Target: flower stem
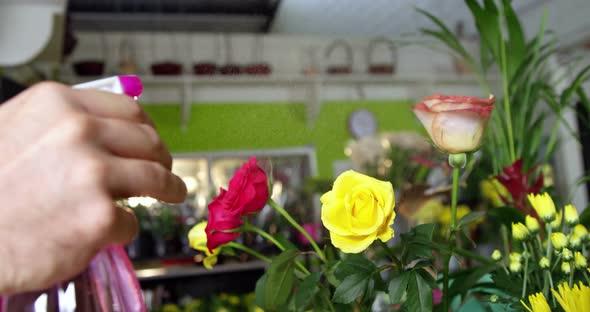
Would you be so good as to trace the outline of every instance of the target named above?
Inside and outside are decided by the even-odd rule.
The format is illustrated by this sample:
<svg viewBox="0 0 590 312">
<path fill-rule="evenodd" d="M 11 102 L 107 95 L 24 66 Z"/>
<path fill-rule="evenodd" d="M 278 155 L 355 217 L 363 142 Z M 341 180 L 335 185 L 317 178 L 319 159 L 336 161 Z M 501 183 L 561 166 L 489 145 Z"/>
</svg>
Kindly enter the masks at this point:
<svg viewBox="0 0 590 312">
<path fill-rule="evenodd" d="M 453 178 L 452 191 L 451 208 L 451 212 L 450 235 L 450 239 L 454 238 L 455 234 L 456 219 L 457 205 L 458 190 L 459 172 L 459 168 L 455 167 L 454 169 L 453 167 Z"/>
<path fill-rule="evenodd" d="M 546 226 L 547 237 L 547 241 L 546 256 L 549 261 L 550 265 L 551 264 L 552 252 L 552 243 L 551 238 L 552 230 L 551 225 L 547 222 L 545 226 Z M 543 293 L 545 297 L 547 297 L 549 293 L 549 283 L 550 281 L 552 285 L 551 277 L 551 273 L 549 270 L 546 275 L 544 284 Z"/>
<path fill-rule="evenodd" d="M 450 228 L 448 233 L 448 237 L 449 251 L 444 260 L 443 267 L 443 311 L 449 311 L 449 267 L 452 255 L 454 251 L 456 243 L 455 239 L 456 223 L 456 215 L 457 205 L 458 189 L 459 171 L 459 167 L 454 166 L 451 164 L 453 167 L 453 180 L 452 187 L 451 210 L 451 217 Z"/>
<path fill-rule="evenodd" d="M 397 258 L 393 252 L 386 243 L 378 239 L 378 241 L 390 259 L 396 263 L 400 270 L 404 269 L 403 268 L 401 261 Z"/>
<path fill-rule="evenodd" d="M 521 298 L 523 298 L 524 299 L 526 294 L 528 277 L 528 261 L 530 254 L 531 253 L 528 253 L 528 249 L 525 242 L 521 243 L 523 244 L 524 251 L 525 253 L 529 254 L 525 256 L 525 263 L 523 275 L 523 284 Z"/>
<path fill-rule="evenodd" d="M 268 233 L 261 229 L 248 223 L 245 223 L 244 228 L 244 230 L 249 231 L 256 233 L 260 235 L 274 244 L 278 248 L 282 251 L 285 251 L 286 249 L 281 243 Z M 296 260 L 295 263 L 299 270 L 305 274 L 308 275 L 311 273 L 309 271 L 300 261 Z"/>
<path fill-rule="evenodd" d="M 246 246 L 239 244 L 235 242 L 230 242 L 225 245 L 225 246 L 241 250 L 254 256 L 268 263 L 271 263 L 272 261 L 271 259 Z"/>
<path fill-rule="evenodd" d="M 268 233 L 259 228 L 248 223 L 244 225 L 244 230 L 253 232 L 258 234 L 272 243 L 278 248 L 282 251 L 285 251 L 286 249 L 283 245 Z"/>
<path fill-rule="evenodd" d="M 570 262 L 570 266 L 569 283 L 569 287 L 572 288 L 573 286 L 574 269 L 575 268 L 574 263 L 573 261 Z"/>
<path fill-rule="evenodd" d="M 327 261 L 325 256 L 323 252 L 316 243 L 306 231 L 295 221 L 285 209 L 281 207 L 273 200 L 269 198 L 268 204 L 278 211 L 282 216 L 308 240 L 314 249 L 318 256 L 323 262 Z"/>
</svg>

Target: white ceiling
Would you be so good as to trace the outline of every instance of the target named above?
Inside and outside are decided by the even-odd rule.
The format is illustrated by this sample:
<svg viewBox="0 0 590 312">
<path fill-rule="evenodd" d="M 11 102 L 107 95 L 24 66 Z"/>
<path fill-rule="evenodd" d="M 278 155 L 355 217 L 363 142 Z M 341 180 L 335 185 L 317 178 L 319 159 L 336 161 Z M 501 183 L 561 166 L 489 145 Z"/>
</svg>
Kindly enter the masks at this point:
<svg viewBox="0 0 590 312">
<path fill-rule="evenodd" d="M 443 20 L 446 24 L 454 28 L 458 21 L 464 21 L 464 32 L 468 37 L 476 34 L 471 15 L 464 0 L 282 0 L 273 24 L 271 31 L 277 33 L 326 35 L 347 37 L 358 36 L 385 36 L 395 38 L 401 38 L 413 34 L 417 34 L 419 28 L 432 26 L 424 16 L 416 12 L 415 7 L 424 9 Z M 590 0 L 570 0 L 566 1 L 550 0 L 515 0 L 513 5 L 521 19 L 527 33 L 535 32 L 538 27 L 541 14 L 544 8 L 548 9 L 547 27 L 554 30 L 560 35 L 568 36 L 590 28 L 587 17 L 590 16 Z"/>
</svg>

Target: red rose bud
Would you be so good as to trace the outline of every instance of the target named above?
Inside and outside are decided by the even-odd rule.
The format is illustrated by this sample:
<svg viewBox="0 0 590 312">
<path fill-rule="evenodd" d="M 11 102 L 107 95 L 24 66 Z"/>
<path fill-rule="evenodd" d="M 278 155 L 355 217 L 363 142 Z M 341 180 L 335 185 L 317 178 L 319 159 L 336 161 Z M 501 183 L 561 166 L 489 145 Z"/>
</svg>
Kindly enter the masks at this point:
<svg viewBox="0 0 590 312">
<path fill-rule="evenodd" d="M 207 237 L 207 247 L 211 253 L 213 249 L 232 241 L 240 235 L 240 232 L 227 232 L 239 228 L 243 222 L 240 215 L 232 214 L 231 211 L 231 204 L 227 199 L 228 192 L 221 188 L 219 195 L 208 205 L 209 215 L 208 222 L 205 230 Z"/>
<path fill-rule="evenodd" d="M 228 192 L 228 198 L 232 205 L 229 209 L 235 214 L 242 216 L 254 213 L 262 209 L 267 203 L 269 195 L 268 183 L 266 173 L 257 164 L 257 158 L 251 157 L 249 161 L 243 164 L 242 167 L 235 172 L 229 183 Z"/>
</svg>

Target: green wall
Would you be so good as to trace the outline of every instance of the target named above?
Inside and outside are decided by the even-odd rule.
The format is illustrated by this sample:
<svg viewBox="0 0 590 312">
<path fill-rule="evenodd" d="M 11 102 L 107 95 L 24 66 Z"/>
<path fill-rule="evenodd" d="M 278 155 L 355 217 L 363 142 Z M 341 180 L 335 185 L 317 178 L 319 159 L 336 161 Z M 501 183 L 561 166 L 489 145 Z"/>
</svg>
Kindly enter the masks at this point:
<svg viewBox="0 0 590 312">
<path fill-rule="evenodd" d="M 316 148 L 320 178 L 332 178 L 332 161 L 347 158 L 343 153 L 346 142 L 351 138 L 347 129 L 348 115 L 356 109 L 364 108 L 374 112 L 378 120 L 379 131 L 396 130 L 421 130 L 420 125 L 409 108 L 411 103 L 404 101 L 332 101 L 323 103 L 318 117 L 313 125 L 309 126 L 306 121 L 304 104 L 280 103 L 231 103 L 223 104 L 200 103 L 193 105 L 189 122 L 186 131 L 182 131 L 180 126 L 181 114 L 179 105 L 154 104 L 144 105 L 145 109 L 155 122 L 162 137 L 172 152 L 188 152 L 289 147 L 312 145 Z"/>
</svg>

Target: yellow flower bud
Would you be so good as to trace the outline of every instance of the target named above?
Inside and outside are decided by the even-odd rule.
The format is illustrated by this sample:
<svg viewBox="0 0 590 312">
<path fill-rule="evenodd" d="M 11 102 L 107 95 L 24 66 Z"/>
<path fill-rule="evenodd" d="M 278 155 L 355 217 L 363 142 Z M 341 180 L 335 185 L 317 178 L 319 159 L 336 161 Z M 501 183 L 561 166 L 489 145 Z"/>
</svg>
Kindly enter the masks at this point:
<svg viewBox="0 0 590 312">
<path fill-rule="evenodd" d="M 511 272 L 516 273 L 520 272 L 522 267 L 521 263 L 517 261 L 511 261 L 509 265 L 509 268 Z"/>
<path fill-rule="evenodd" d="M 561 254 L 562 252 L 562 256 L 565 261 L 569 261 L 572 260 L 573 256 L 573 255 L 572 251 L 567 248 L 563 248 Z"/>
<path fill-rule="evenodd" d="M 576 249 L 580 248 L 582 242 L 582 238 L 577 234 L 575 232 L 569 239 L 569 245 L 572 249 Z"/>
<path fill-rule="evenodd" d="M 512 252 L 511 254 L 510 252 L 509 258 L 511 262 L 520 262 L 522 259 L 522 255 L 520 253 L 516 252 Z"/>
<path fill-rule="evenodd" d="M 539 223 L 536 218 L 533 217 L 529 215 L 528 214 L 525 218 L 525 222 L 526 226 L 531 233 L 534 234 L 538 233 L 540 229 L 540 227 Z"/>
<path fill-rule="evenodd" d="M 564 216 L 565 222 L 571 225 L 577 224 L 579 220 L 578 213 L 576 207 L 570 204 L 569 204 L 564 207 Z"/>
<path fill-rule="evenodd" d="M 563 262 L 561 266 L 561 269 L 564 274 L 569 274 L 571 271 L 571 267 L 569 262 Z"/>
<path fill-rule="evenodd" d="M 578 224 L 573 228 L 573 232 L 574 234 L 579 236 L 582 240 L 586 240 L 587 238 L 588 232 L 587 228 L 583 225 L 582 224 Z"/>
<path fill-rule="evenodd" d="M 574 258 L 575 268 L 581 270 L 587 268 L 588 262 L 587 264 L 587 259 L 583 256 L 581 252 L 577 251 L 578 252 L 575 252 Z"/>
<path fill-rule="evenodd" d="M 526 240 L 529 236 L 530 235 L 529 231 L 525 225 L 519 222 L 520 223 L 512 223 L 512 235 L 514 239 L 522 241 L 522 240 Z"/>
<path fill-rule="evenodd" d="M 556 211 L 554 203 L 550 196 L 546 193 L 536 195 L 532 194 L 528 194 L 528 199 L 532 206 L 543 221 L 550 222 L 554 220 L 555 218 Z"/>
<path fill-rule="evenodd" d="M 495 249 L 492 254 L 491 256 L 493 260 L 497 261 L 501 260 L 502 256 L 501 252 L 497 249 Z"/>
<path fill-rule="evenodd" d="M 561 227 L 562 218 L 562 214 L 561 212 L 557 212 L 554 220 L 550 222 L 550 227 L 551 225 L 552 230 L 557 231 L 555 230 L 559 230 L 560 225 Z"/>
<path fill-rule="evenodd" d="M 563 233 L 561 232 L 551 233 L 551 241 L 553 245 L 555 250 L 559 251 L 564 248 L 567 244 L 568 241 L 566 235 Z"/>
<path fill-rule="evenodd" d="M 548 259 L 549 258 L 547 258 L 543 256 L 540 260 L 539 262 L 539 266 L 543 269 L 548 269 L 550 265 L 550 263 Z"/>
</svg>

